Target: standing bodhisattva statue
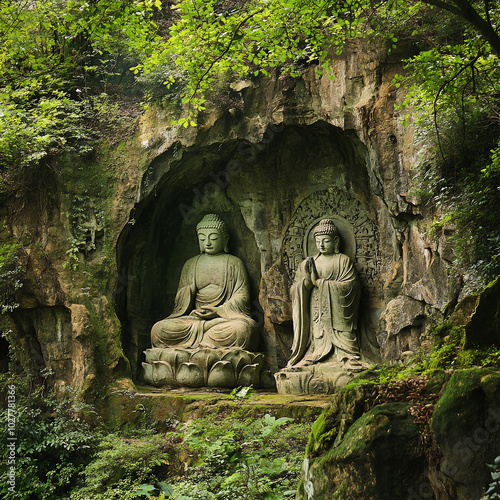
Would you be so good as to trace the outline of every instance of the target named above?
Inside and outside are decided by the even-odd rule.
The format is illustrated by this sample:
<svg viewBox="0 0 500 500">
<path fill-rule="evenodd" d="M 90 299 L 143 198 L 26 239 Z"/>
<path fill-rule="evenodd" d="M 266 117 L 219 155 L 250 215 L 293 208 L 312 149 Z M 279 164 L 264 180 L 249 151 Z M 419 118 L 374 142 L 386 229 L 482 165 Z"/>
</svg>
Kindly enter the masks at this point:
<svg viewBox="0 0 500 500">
<path fill-rule="evenodd" d="M 210 214 L 205 216 L 196 227 L 201 254 L 188 260 L 183 267 L 175 300 L 175 306 L 171 315 L 155 324 L 151 332 L 152 346 L 161 348 L 174 347 L 186 348 L 209 347 L 237 347 L 252 351 L 257 347 L 258 337 L 257 323 L 250 316 L 250 298 L 247 273 L 241 260 L 233 255 L 228 254 L 228 232 L 225 224 L 218 215 Z"/>
<path fill-rule="evenodd" d="M 348 256 L 339 252 L 340 237 L 332 219 L 323 219 L 314 230 L 316 245 L 319 252 L 315 257 L 309 257 L 300 265 L 291 289 L 292 301 L 294 337 L 291 357 L 287 365 L 306 365 L 323 361 L 328 361 L 331 356 L 336 355 L 338 361 L 343 362 L 346 368 L 360 366 L 360 352 L 356 335 L 360 290 L 360 286 L 353 263 Z"/>
</svg>

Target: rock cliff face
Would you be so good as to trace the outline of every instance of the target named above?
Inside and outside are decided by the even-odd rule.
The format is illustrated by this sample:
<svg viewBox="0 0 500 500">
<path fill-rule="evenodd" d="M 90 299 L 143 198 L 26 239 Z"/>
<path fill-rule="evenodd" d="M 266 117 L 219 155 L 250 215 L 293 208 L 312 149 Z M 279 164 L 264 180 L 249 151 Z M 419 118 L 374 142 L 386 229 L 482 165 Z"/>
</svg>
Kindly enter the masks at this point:
<svg viewBox="0 0 500 500">
<path fill-rule="evenodd" d="M 437 371 L 429 382 L 421 380 L 421 388 L 415 380 L 402 382 L 389 401 L 373 400 L 373 386 L 354 386 L 334 395 L 329 408 L 314 423 L 307 450 L 302 479 L 296 499 L 387 499 L 391 498 L 426 499 L 481 499 L 489 480 L 487 463 L 492 463 L 498 452 L 500 434 L 498 397 L 499 371 L 489 368 L 456 371 L 453 375 Z M 438 396 L 433 412 L 429 409 Z M 408 382 L 414 383 L 408 392 Z M 407 401 L 410 392 L 412 401 Z"/>
<path fill-rule="evenodd" d="M 320 77 L 311 66 L 297 79 L 259 79 L 235 83 L 227 99 L 232 104 L 208 109 L 193 129 L 170 125 L 176 109 L 151 108 L 138 119 L 134 135 L 116 145 L 103 147 L 95 159 L 68 159 L 52 182 L 54 187 L 11 209 L 9 219 L 12 231 L 22 242 L 27 264 L 27 278 L 20 297 L 20 306 L 12 314 L 14 337 L 23 345 L 26 361 L 35 369 L 53 369 L 55 381 L 81 388 L 122 380 L 123 384 L 141 381 L 140 365 L 144 350 L 150 346 L 150 328 L 154 322 L 170 314 L 182 263 L 198 252 L 194 226 L 205 212 L 218 212 L 228 224 L 231 233 L 230 250 L 246 263 L 252 287 L 253 316 L 262 328 L 260 350 L 266 353 L 271 370 L 284 366 L 291 350 L 292 332 L 289 286 L 294 270 L 294 241 L 307 246 L 307 226 L 324 216 L 336 216 L 345 226 L 345 234 L 355 237 L 351 251 L 363 281 L 361 320 L 366 352 L 374 360 L 395 360 L 420 346 L 429 316 L 436 317 L 449 300 L 446 267 L 451 254 L 444 237 L 431 240 L 424 235 L 433 215 L 424 212 L 411 195 L 412 167 L 419 155 L 411 129 L 405 128 L 396 107 L 403 97 L 390 82 L 401 68 L 396 56 L 388 60 L 378 48 L 353 42 L 334 65 L 334 78 Z"/>
</svg>

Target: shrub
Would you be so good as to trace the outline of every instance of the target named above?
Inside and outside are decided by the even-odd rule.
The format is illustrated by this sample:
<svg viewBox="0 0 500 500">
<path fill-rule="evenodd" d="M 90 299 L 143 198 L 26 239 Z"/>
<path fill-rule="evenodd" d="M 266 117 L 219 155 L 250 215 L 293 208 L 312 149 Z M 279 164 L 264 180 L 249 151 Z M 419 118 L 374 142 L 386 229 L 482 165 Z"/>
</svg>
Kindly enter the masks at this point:
<svg viewBox="0 0 500 500">
<path fill-rule="evenodd" d="M 51 391 L 47 391 L 44 387 L 32 388 L 28 379 L 23 377 L 9 380 L 3 375 L 2 388 L 11 396 L 10 407 L 6 406 L 0 413 L 0 440 L 4 443 L 13 443 L 12 454 L 6 454 L 1 458 L 0 495 L 5 499 L 27 500 L 40 497 L 45 500 L 58 499 L 67 494 L 77 479 L 79 474 L 90 460 L 97 441 L 97 435 L 90 427 L 85 418 L 93 408 L 77 399 L 69 390 L 64 397 L 58 397 Z M 16 469 L 14 478 L 8 475 L 11 465 Z M 8 482 L 14 479 L 15 486 Z"/>
<path fill-rule="evenodd" d="M 95 459 L 83 470 L 84 486 L 74 489 L 71 495 L 71 500 L 117 499 L 124 500 L 137 498 L 136 490 L 144 483 L 158 482 L 160 478 L 169 474 L 171 464 L 175 463 L 175 458 L 166 446 L 165 438 L 161 435 L 140 435 L 133 437 L 125 437 L 118 434 L 110 434 L 101 440 Z"/>
</svg>

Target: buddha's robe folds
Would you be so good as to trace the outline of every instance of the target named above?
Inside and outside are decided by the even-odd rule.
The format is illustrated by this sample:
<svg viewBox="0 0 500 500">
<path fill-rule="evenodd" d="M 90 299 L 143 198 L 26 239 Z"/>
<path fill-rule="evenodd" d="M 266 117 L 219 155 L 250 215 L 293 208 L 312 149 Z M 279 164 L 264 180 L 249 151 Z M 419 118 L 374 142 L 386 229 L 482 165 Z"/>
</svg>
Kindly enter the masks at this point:
<svg viewBox="0 0 500 500">
<path fill-rule="evenodd" d="M 288 365 L 292 366 L 300 362 L 305 363 L 317 362 L 323 360 L 334 351 L 339 360 L 359 358 L 359 350 L 356 332 L 360 293 L 359 281 L 351 259 L 346 255 L 339 253 L 333 256 L 330 270 L 320 273 L 315 287 L 311 282 L 310 275 L 306 270 L 306 261 L 302 262 L 297 271 L 296 277 L 291 289 L 293 317 L 294 337 L 291 356 Z"/>
<path fill-rule="evenodd" d="M 218 274 L 213 282 L 221 284 L 216 286 L 212 285 L 198 288 L 196 280 L 200 256 L 189 259 L 183 268 L 172 314 L 154 325 L 151 332 L 152 346 L 157 347 L 179 347 L 183 348 L 202 347 L 237 347 L 252 351 L 257 347 L 258 337 L 258 328 L 256 322 L 249 316 L 249 291 L 247 273 L 241 260 L 234 256 L 227 254 L 210 271 Z M 199 309 L 205 306 L 215 306 L 217 317 L 209 319 L 203 319 L 191 314 L 194 309 Z"/>
</svg>

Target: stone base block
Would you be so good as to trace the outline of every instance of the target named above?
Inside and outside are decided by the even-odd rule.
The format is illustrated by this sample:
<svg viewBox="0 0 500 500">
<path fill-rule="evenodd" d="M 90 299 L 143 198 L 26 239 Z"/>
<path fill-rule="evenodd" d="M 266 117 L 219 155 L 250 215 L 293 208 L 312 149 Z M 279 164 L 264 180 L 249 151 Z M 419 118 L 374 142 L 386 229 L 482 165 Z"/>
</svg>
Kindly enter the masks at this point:
<svg viewBox="0 0 500 500">
<path fill-rule="evenodd" d="M 275 374 L 276 385 L 279 394 L 330 394 L 336 392 L 345 386 L 354 378 L 355 374 L 364 370 L 368 367 L 363 365 L 358 367 L 348 368 L 341 364 L 329 365 L 321 364 L 285 368 Z"/>
<path fill-rule="evenodd" d="M 192 349 L 182 348 L 153 348 L 145 351 L 146 362 L 142 363 L 145 383 L 159 387 L 164 386 L 200 388 L 205 387 L 235 388 L 241 386 L 252 386 L 256 388 L 266 385 L 265 380 L 271 376 L 263 370 L 264 355 L 260 353 L 254 353 L 238 348 L 198 348 Z"/>
</svg>

